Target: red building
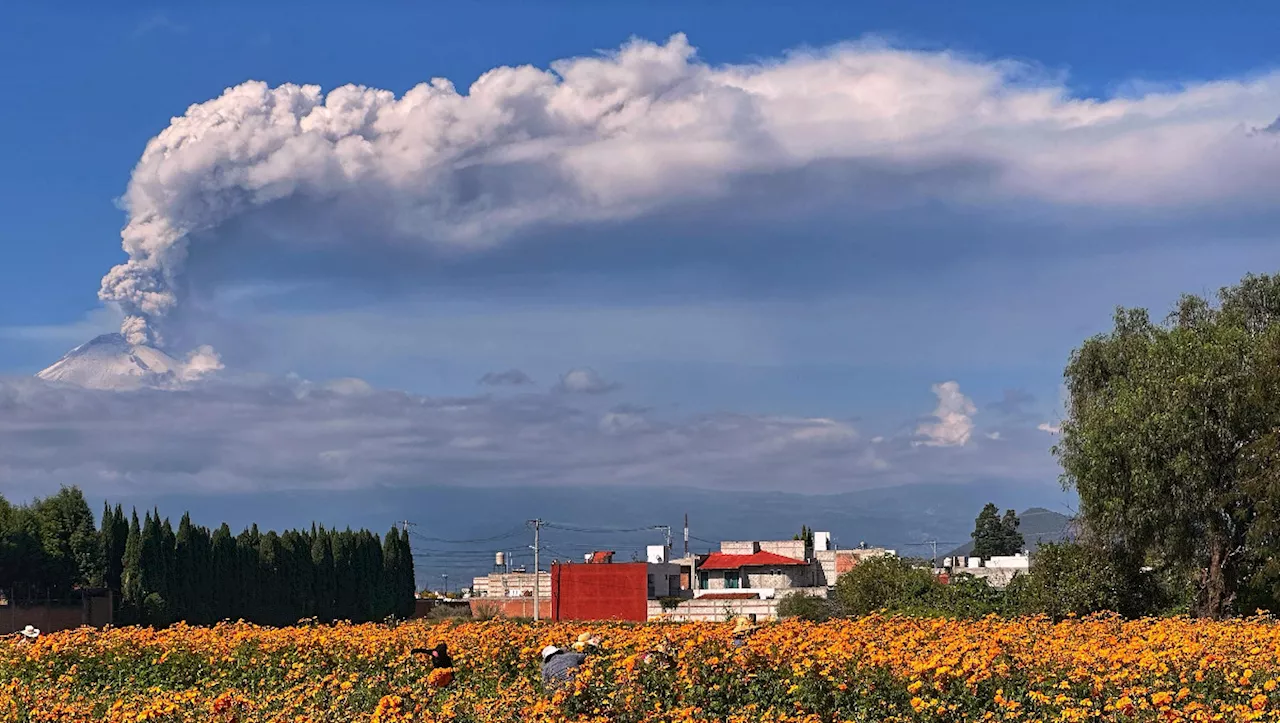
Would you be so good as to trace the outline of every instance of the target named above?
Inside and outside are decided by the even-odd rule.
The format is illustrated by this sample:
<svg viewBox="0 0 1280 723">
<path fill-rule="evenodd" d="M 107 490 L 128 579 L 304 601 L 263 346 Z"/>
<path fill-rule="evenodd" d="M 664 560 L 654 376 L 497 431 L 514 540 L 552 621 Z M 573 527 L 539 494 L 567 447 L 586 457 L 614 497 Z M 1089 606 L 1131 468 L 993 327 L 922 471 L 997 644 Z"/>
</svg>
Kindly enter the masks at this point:
<svg viewBox="0 0 1280 723">
<path fill-rule="evenodd" d="M 554 564 L 551 569 L 551 603 L 553 620 L 622 620 L 642 622 L 647 621 L 648 605 L 649 566 L 646 562 L 623 563 L 604 562 L 595 564 Z"/>
</svg>

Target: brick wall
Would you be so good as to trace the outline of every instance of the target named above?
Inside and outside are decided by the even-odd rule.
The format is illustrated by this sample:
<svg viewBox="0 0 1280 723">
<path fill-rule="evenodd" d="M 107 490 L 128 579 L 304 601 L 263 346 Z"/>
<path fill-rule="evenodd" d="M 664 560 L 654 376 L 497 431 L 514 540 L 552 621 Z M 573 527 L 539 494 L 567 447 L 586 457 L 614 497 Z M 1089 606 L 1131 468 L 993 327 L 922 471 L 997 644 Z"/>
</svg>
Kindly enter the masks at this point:
<svg viewBox="0 0 1280 723">
<path fill-rule="evenodd" d="M 534 608 L 532 596 L 521 598 L 473 598 L 469 600 L 473 617 L 481 618 L 495 615 L 508 618 L 534 618 Z M 551 601 L 545 597 L 539 599 L 539 614 L 544 619 L 550 619 L 552 612 Z"/>
</svg>

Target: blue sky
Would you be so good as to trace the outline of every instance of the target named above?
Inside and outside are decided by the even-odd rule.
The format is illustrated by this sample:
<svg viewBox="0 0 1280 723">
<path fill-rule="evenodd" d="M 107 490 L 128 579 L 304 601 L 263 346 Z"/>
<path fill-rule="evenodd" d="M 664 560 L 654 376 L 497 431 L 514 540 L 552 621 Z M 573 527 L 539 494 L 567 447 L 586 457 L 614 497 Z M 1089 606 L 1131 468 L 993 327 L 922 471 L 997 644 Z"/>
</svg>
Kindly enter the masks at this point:
<svg viewBox="0 0 1280 723">
<path fill-rule="evenodd" d="M 595 476 L 634 485 L 654 476 L 710 486 L 791 484 L 813 492 L 950 479 L 1022 480 L 1051 489 L 1057 471 L 1049 454 L 1063 364 L 1074 345 L 1106 326 L 1115 304 L 1168 307 L 1180 292 L 1205 292 L 1280 262 L 1274 237 L 1275 144 L 1260 130 L 1280 116 L 1274 55 L 1275 10 L 1260 2 L 1217 9 L 1189 3 L 1070 3 L 1048 8 L 1021 3 L 451 3 L 418 8 L 321 4 L 138 5 L 56 12 L 34 6 L 0 10 L 1 80 L 0 171 L 0 376 L 26 378 L 91 336 L 118 328 L 121 313 L 97 300 L 102 275 L 123 262 L 121 198 L 170 222 L 198 221 L 164 325 L 172 354 L 211 344 L 232 374 L 362 379 L 381 395 L 403 391 L 422 399 L 485 396 L 455 448 L 547 434 L 547 454 L 566 454 L 583 429 L 536 426 L 580 414 L 599 435 L 646 429 L 648 442 L 596 449 L 589 462 Z M 238 101 L 241 112 L 283 83 L 384 88 L 398 97 L 433 78 L 449 78 L 460 94 L 492 68 L 527 65 L 540 70 L 582 56 L 604 58 L 561 85 L 507 74 L 504 112 L 531 115 L 492 137 L 488 112 L 453 109 L 445 131 L 429 113 L 395 129 L 407 150 L 379 150 L 376 185 L 336 180 L 302 160 L 240 163 L 259 132 L 246 125 L 235 141 L 216 147 L 195 121 L 175 126 L 171 161 L 143 150 L 176 117 L 251 79 L 267 83 Z M 236 487 L 259 473 L 301 486 L 264 454 L 261 469 L 229 465 L 211 453 L 149 466 L 143 446 L 92 471 L 104 481 Z M 782 420 L 809 420 L 798 435 L 839 449 L 795 452 L 807 460 L 789 483 L 750 478 L 750 456 L 730 464 L 736 445 L 772 448 Z M 568 111 L 548 94 L 572 84 L 617 92 L 621 120 L 546 130 L 545 113 L 596 113 L 587 101 Z M 366 429 L 343 440 L 298 434 L 298 459 L 347 454 L 385 433 Z M 151 439 L 160 446 L 168 428 L 230 404 L 186 397 L 163 412 Z M 61 443 L 54 434 L 17 475 L 37 488 L 69 473 L 49 463 Z M 502 478 L 530 485 L 572 475 L 527 449 L 502 448 L 537 475 Z M 597 394 L 556 391 L 569 370 L 593 370 L 611 390 Z M 645 470 L 643 454 L 674 454 L 653 431 L 682 439 L 684 467 Z M 122 419 L 171 402 L 112 399 L 103 419 Z M 429 146 L 462 159 L 446 176 L 422 175 Z M 493 476 L 483 455 L 447 467 L 461 482 Z M 534 384 L 490 388 L 476 380 L 514 368 Z M 733 106 L 738 74 L 756 74 L 755 101 Z M 431 440 L 441 420 L 408 416 L 403 423 Z M 243 169 L 240 196 L 207 190 Z M 367 460 L 397 482 L 392 450 Z M 563 152 L 554 173 L 528 159 Z M 49 417 L 28 409 L 30 429 L 50 429 Z M 290 423 L 275 410 L 261 410 L 261 425 Z M 541 417 L 519 423 L 523 394 Z M 634 36 L 647 44 L 629 56 L 620 49 Z M 877 457 L 872 438 L 900 444 Z M 867 75 L 829 76 L 864 63 Z M 930 436 L 941 424 L 965 439 Z M 836 101 L 832 88 L 865 83 Z M 386 133 L 370 121 L 361 138 Z"/>
</svg>

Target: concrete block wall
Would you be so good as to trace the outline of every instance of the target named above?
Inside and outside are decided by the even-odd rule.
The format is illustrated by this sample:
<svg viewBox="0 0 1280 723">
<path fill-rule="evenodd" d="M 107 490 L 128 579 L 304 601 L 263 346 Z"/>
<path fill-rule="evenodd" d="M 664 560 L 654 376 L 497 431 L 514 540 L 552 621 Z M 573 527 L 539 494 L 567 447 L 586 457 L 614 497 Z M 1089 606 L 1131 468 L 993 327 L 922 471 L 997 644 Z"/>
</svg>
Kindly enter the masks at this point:
<svg viewBox="0 0 1280 723">
<path fill-rule="evenodd" d="M 792 566 L 776 568 L 745 568 L 744 573 L 743 587 L 758 588 L 773 588 L 777 589 L 813 587 L 817 584 L 817 565 L 810 566 Z"/>
<path fill-rule="evenodd" d="M 760 543 L 755 541 L 722 541 L 720 552 L 724 554 L 741 555 L 750 555 L 760 551 Z"/>
<path fill-rule="evenodd" d="M 748 599 L 750 600 L 686 600 L 670 612 L 664 611 L 658 601 L 652 599 L 648 604 L 648 620 L 667 620 L 675 622 L 724 622 L 727 617 L 739 615 L 756 615 L 759 621 L 776 617 L 777 609 L 777 600 Z"/>
<path fill-rule="evenodd" d="M 824 587 L 797 590 L 781 591 L 772 599 L 718 600 L 696 599 L 683 601 L 671 611 L 664 611 L 657 599 L 648 602 L 649 620 L 666 620 L 676 622 L 724 622 L 727 617 L 739 615 L 756 615 L 759 621 L 769 620 L 777 617 L 777 609 L 780 599 L 786 594 L 801 592 L 826 598 L 829 591 Z"/>
<path fill-rule="evenodd" d="M 758 544 L 761 550 L 799 560 L 805 559 L 806 546 L 804 541 L 800 540 L 785 540 L 783 541 L 762 541 Z"/>
</svg>

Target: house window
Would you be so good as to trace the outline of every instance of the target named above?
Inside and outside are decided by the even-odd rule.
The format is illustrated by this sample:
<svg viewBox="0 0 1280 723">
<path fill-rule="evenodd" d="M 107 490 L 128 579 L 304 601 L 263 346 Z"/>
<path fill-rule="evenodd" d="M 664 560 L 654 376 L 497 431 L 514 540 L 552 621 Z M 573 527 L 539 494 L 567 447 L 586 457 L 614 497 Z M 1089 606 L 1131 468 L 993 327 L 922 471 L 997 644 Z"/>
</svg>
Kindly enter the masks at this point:
<svg viewBox="0 0 1280 723">
<path fill-rule="evenodd" d="M 725 587 L 729 589 L 737 589 L 741 587 L 740 571 L 729 571 L 725 573 Z"/>
<path fill-rule="evenodd" d="M 698 587 L 703 590 L 708 589 L 709 585 L 709 573 L 700 571 L 698 574 Z"/>
<path fill-rule="evenodd" d="M 652 599 L 656 597 L 655 592 L 654 577 L 651 573 L 647 577 L 647 598 Z"/>
</svg>

